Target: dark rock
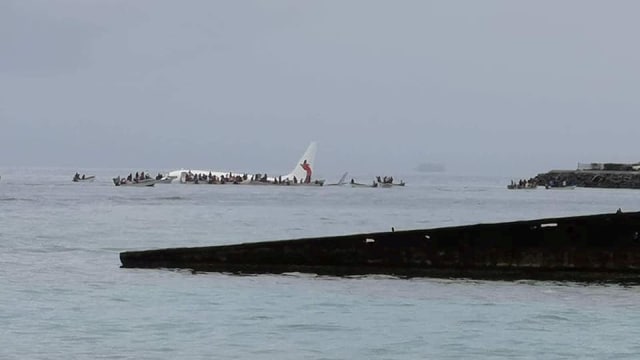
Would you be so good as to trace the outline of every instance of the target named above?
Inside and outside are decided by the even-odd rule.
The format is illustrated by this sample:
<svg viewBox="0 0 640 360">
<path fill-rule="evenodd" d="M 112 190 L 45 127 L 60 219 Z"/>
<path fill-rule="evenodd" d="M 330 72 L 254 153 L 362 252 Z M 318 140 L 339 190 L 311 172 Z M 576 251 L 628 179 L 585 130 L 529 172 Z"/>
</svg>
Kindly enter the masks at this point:
<svg viewBox="0 0 640 360">
<path fill-rule="evenodd" d="M 616 171 L 594 170 L 553 170 L 546 173 L 540 174 L 534 178 L 539 184 L 544 185 L 552 182 L 559 183 L 566 181 L 567 184 L 571 184 L 580 187 L 609 188 L 621 188 L 640 189 L 640 171 Z"/>
</svg>

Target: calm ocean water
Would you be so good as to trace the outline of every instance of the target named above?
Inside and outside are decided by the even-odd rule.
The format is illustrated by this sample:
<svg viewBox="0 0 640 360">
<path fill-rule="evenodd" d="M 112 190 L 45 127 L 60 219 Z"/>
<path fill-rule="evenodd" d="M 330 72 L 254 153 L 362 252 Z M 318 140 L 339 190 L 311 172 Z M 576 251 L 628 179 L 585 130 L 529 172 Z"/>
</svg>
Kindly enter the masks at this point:
<svg viewBox="0 0 640 360">
<path fill-rule="evenodd" d="M 525 281 L 511 282 L 429 279 L 401 279 L 376 275 L 349 278 L 323 277 L 307 274 L 240 276 L 215 273 L 195 274 L 185 271 L 120 269 L 119 251 L 221 244 L 389 230 L 392 226 L 399 230 L 558 216 L 640 210 L 640 192 L 632 190 L 571 189 L 506 191 L 507 178 L 471 177 L 437 174 L 405 176 L 408 187 L 395 189 L 354 189 L 347 187 L 300 188 L 187 185 L 158 185 L 153 188 L 116 188 L 109 179 L 131 169 L 97 169 L 84 171 L 98 176 L 94 183 L 71 183 L 75 169 L 20 169 L 0 168 L 0 330 L 0 359 L 479 359 L 636 359 L 640 357 L 640 287 L 629 286 Z M 357 176 L 361 182 L 373 177 Z"/>
</svg>

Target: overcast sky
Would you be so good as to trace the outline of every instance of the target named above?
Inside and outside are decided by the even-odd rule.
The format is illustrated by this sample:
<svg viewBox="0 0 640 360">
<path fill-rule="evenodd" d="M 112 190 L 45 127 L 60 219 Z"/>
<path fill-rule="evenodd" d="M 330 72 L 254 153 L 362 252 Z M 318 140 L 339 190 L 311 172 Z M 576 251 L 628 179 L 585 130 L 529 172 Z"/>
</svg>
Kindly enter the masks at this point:
<svg viewBox="0 0 640 360">
<path fill-rule="evenodd" d="M 342 172 L 409 173 L 421 162 L 443 163 L 453 173 L 529 176 L 551 169 L 575 168 L 578 162 L 640 162 L 640 45 L 640 1 L 427 1 L 315 1 L 39 0 L 4 0 L 0 2 L 0 166 L 139 167 L 156 171 L 183 167 L 288 172 L 312 139 L 319 142 L 316 171 L 330 179 Z"/>
</svg>

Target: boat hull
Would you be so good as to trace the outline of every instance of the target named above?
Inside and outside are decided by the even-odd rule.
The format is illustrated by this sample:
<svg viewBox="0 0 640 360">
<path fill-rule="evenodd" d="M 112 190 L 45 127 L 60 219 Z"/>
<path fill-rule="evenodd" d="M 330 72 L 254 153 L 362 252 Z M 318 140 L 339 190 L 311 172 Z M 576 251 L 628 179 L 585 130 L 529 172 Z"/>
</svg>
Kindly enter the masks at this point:
<svg viewBox="0 0 640 360">
<path fill-rule="evenodd" d="M 352 183 L 350 184 L 352 188 L 375 188 L 379 186 L 376 184 L 368 184 L 356 183 Z"/>
<path fill-rule="evenodd" d="M 95 176 L 88 176 L 84 178 L 73 178 L 72 181 L 75 182 L 93 182 L 95 180 Z"/>
<path fill-rule="evenodd" d="M 405 183 L 404 182 L 398 183 L 378 182 L 379 187 L 384 188 L 400 187 L 404 187 L 405 185 Z"/>
<path fill-rule="evenodd" d="M 128 181 L 124 182 L 124 183 L 120 181 L 120 178 L 113 178 L 114 185 L 120 187 L 151 187 L 155 185 L 159 180 L 152 179 L 148 179 L 140 181 Z"/>
</svg>

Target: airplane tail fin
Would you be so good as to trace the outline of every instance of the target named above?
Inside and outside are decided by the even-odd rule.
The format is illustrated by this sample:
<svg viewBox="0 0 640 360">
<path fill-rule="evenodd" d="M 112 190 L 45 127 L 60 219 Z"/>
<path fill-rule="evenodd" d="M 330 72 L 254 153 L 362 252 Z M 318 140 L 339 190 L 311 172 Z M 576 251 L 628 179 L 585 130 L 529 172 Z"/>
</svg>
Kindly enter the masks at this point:
<svg viewBox="0 0 640 360">
<path fill-rule="evenodd" d="M 317 149 L 317 143 L 312 141 L 303 155 L 289 174 L 282 178 L 293 180 L 294 175 L 298 181 L 303 182 L 311 182 L 312 174 L 314 170 L 315 161 L 315 157 Z"/>
</svg>

